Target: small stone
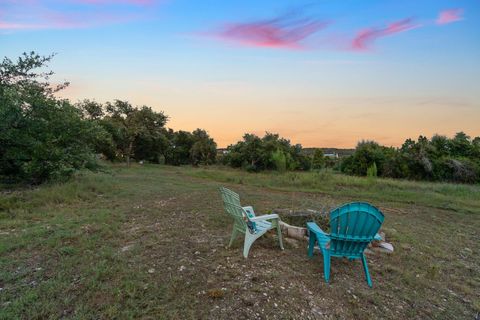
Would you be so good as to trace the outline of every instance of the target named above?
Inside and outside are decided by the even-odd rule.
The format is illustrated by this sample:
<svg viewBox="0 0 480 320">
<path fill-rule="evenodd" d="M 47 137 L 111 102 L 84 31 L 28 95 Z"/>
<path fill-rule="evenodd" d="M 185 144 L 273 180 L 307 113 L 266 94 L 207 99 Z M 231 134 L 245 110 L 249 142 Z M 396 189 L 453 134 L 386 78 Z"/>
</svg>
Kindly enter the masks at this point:
<svg viewBox="0 0 480 320">
<path fill-rule="evenodd" d="M 148 273 L 152 274 L 156 271 L 155 270 L 154 268 L 150 268 L 148 271 Z"/>
<path fill-rule="evenodd" d="M 132 245 L 127 245 L 121 248 L 121 252 L 125 252 L 132 248 L 134 246 Z"/>
<path fill-rule="evenodd" d="M 182 265 L 181 267 L 180 265 L 179 271 L 181 272 L 185 270 L 186 268 L 186 267 Z"/>
<path fill-rule="evenodd" d="M 394 249 L 392 244 L 385 242 L 380 242 L 379 241 L 378 246 L 375 246 L 372 248 L 374 251 L 386 253 L 393 253 Z"/>
</svg>

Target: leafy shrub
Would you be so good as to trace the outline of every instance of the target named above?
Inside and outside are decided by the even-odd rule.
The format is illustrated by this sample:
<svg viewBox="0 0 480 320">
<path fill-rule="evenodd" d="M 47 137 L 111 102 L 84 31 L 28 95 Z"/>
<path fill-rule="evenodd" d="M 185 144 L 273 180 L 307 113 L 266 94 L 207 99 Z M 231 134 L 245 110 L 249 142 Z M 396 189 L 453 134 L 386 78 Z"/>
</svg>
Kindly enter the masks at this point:
<svg viewBox="0 0 480 320">
<path fill-rule="evenodd" d="M 377 167 L 375 162 L 374 161 L 373 165 L 370 166 L 367 170 L 367 177 L 377 177 Z"/>
<path fill-rule="evenodd" d="M 352 175 L 360 175 L 375 176 L 375 170 L 379 176 L 395 178 L 405 178 L 419 180 L 427 180 L 446 181 L 462 183 L 473 183 L 480 182 L 480 137 L 471 140 L 465 133 L 461 132 L 456 134 L 454 138 L 450 139 L 444 136 L 436 135 L 429 139 L 420 135 L 417 141 L 408 138 L 400 148 L 388 148 L 371 141 L 363 141 L 359 143 L 353 155 L 347 157 L 342 160 L 340 168 L 342 172 Z"/>
<path fill-rule="evenodd" d="M 227 149 L 227 153 L 223 159 L 224 163 L 232 167 L 241 167 L 249 171 L 276 170 L 291 170 L 309 170 L 311 166 L 311 159 L 302 153 L 302 149 L 301 145 L 291 145 L 290 141 L 281 137 L 277 134 L 267 133 L 261 138 L 253 134 L 245 134 L 243 140 L 231 145 Z"/>
<path fill-rule="evenodd" d="M 282 172 L 286 171 L 287 167 L 287 163 L 285 155 L 281 150 L 276 150 L 272 155 L 272 159 L 275 165 L 276 170 Z"/>
</svg>

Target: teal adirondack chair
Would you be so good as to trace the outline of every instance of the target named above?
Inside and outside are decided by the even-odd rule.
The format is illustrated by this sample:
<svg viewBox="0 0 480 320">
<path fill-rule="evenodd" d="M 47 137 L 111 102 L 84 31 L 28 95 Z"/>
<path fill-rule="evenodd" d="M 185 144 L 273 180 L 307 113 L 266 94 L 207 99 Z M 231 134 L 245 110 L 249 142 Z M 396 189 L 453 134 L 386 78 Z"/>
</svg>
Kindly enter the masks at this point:
<svg viewBox="0 0 480 320">
<path fill-rule="evenodd" d="M 229 246 L 230 247 L 239 234 L 245 234 L 243 256 L 247 259 L 250 248 L 254 241 L 263 235 L 269 230 L 276 228 L 279 242 L 281 250 L 284 250 L 281 231 L 279 223 L 280 219 L 277 214 L 272 214 L 260 216 L 255 216 L 255 212 L 251 206 L 242 207 L 240 203 L 240 198 L 238 194 L 224 187 L 220 187 L 220 191 L 222 196 L 225 212 L 231 216 L 234 220 L 233 228 Z"/>
<path fill-rule="evenodd" d="M 330 274 L 330 257 L 346 257 L 351 260 L 356 259 L 361 259 L 363 264 L 366 280 L 369 286 L 372 287 L 372 283 L 364 251 L 370 242 L 379 237 L 377 234 L 384 220 L 384 215 L 379 209 L 367 203 L 359 202 L 354 202 L 342 206 L 330 212 L 330 234 L 325 233 L 315 222 L 307 222 L 307 228 L 309 231 L 309 238 L 308 255 L 312 257 L 315 244 L 317 243 L 323 255 L 324 261 L 324 276 L 327 283 L 329 282 Z"/>
</svg>

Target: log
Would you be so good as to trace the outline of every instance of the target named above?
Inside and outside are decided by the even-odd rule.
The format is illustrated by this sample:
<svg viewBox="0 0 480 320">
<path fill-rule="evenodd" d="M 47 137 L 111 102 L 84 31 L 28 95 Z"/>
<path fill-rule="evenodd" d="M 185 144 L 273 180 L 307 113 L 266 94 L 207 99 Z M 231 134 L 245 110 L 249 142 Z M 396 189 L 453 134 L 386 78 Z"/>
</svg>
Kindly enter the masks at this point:
<svg viewBox="0 0 480 320">
<path fill-rule="evenodd" d="M 279 224 L 286 237 L 289 237 L 294 239 L 301 240 L 303 241 L 307 235 L 307 229 L 302 227 L 292 226 L 280 220 Z"/>
</svg>

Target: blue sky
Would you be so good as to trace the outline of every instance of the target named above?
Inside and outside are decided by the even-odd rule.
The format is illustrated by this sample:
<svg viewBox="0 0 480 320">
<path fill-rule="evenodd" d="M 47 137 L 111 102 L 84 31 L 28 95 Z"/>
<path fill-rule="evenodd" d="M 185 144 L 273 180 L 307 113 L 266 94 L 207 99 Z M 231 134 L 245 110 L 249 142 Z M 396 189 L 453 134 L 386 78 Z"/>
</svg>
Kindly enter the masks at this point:
<svg viewBox="0 0 480 320">
<path fill-rule="evenodd" d="M 257 1 L 64 0 L 0 0 L 0 55 L 14 58 L 24 51 L 34 50 L 43 54 L 58 53 L 51 65 L 57 74 L 53 81 L 69 80 L 72 86 L 61 94 L 74 101 L 87 97 L 102 102 L 114 99 L 126 99 L 137 105 L 146 104 L 171 116 L 168 126 L 178 129 L 192 130 L 198 127 L 208 130 L 221 147 L 235 142 L 246 132 L 261 134 L 265 131 L 273 131 L 307 146 L 353 147 L 359 139 L 374 139 L 387 145 L 400 145 L 406 138 L 437 133 L 449 135 L 462 130 L 473 136 L 480 135 L 480 94 L 478 88 L 480 69 L 480 1 Z"/>
</svg>

